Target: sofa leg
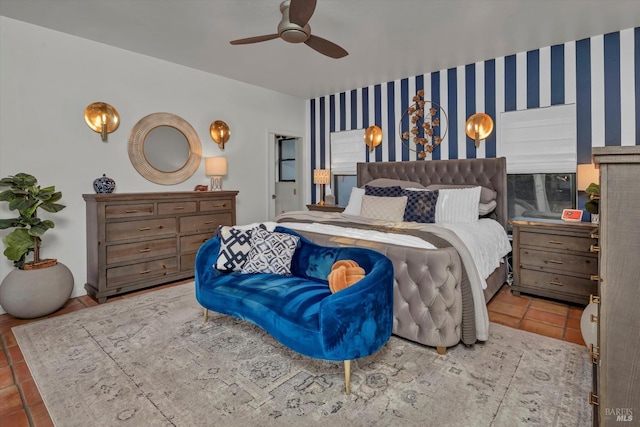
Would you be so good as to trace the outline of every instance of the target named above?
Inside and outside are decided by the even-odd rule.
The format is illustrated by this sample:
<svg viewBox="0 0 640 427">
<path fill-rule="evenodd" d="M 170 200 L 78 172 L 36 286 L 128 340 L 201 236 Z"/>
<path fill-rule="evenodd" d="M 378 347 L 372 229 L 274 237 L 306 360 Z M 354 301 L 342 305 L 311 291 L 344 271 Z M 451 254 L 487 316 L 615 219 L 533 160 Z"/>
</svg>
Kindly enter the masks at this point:
<svg viewBox="0 0 640 427">
<path fill-rule="evenodd" d="M 441 355 L 445 355 L 446 353 L 447 348 L 442 346 L 438 346 L 437 349 L 437 353 Z"/>
<path fill-rule="evenodd" d="M 206 323 L 208 320 L 208 309 L 206 308 L 202 309 L 204 310 L 204 322 Z"/>
<path fill-rule="evenodd" d="M 349 360 L 345 360 L 344 363 L 345 376 L 345 380 L 346 394 L 349 395 L 350 393 L 350 389 L 351 369 L 351 361 Z"/>
</svg>

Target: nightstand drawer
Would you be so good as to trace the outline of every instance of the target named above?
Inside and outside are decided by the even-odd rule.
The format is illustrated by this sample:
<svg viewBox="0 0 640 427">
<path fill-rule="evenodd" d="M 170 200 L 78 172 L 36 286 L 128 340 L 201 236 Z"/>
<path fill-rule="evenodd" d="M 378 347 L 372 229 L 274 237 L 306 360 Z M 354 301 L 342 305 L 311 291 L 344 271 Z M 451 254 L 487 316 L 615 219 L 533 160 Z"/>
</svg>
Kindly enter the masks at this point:
<svg viewBox="0 0 640 427">
<path fill-rule="evenodd" d="M 520 234 L 520 246 L 533 246 L 561 250 L 567 250 L 588 253 L 591 245 L 596 243 L 597 240 L 589 238 L 566 236 L 555 234 L 548 234 L 523 231 Z"/>
<path fill-rule="evenodd" d="M 524 286 L 545 290 L 550 290 L 563 293 L 587 297 L 591 294 L 597 294 L 597 282 L 589 279 L 578 278 L 574 276 L 564 275 L 526 269 L 521 269 L 521 281 Z"/>
<path fill-rule="evenodd" d="M 538 268 L 545 271 L 550 270 L 572 273 L 578 273 L 586 275 L 598 275 L 597 257 L 576 255 L 568 254 L 557 252 L 542 251 L 530 249 L 525 249 L 521 248 L 519 254 L 520 266 L 524 268 Z"/>
</svg>

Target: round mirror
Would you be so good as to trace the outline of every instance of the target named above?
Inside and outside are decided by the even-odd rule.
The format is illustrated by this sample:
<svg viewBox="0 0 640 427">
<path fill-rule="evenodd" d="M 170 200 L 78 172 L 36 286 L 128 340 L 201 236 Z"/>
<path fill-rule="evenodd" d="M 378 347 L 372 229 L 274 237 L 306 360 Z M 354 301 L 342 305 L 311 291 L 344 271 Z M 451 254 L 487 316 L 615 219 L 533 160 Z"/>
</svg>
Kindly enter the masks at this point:
<svg viewBox="0 0 640 427">
<path fill-rule="evenodd" d="M 145 178 L 155 183 L 169 185 L 183 182 L 193 175 L 199 166 L 201 157 L 201 144 L 196 132 L 190 124 L 178 116 L 168 113 L 154 113 L 143 118 L 134 126 L 129 136 L 128 150 L 130 159 L 135 169 Z"/>
</svg>

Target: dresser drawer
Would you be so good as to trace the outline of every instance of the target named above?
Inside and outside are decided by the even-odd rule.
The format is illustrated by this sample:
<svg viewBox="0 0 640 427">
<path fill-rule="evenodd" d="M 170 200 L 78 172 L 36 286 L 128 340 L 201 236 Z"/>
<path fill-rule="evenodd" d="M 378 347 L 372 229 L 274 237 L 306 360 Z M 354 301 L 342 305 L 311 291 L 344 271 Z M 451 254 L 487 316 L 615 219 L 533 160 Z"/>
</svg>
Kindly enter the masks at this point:
<svg viewBox="0 0 640 427">
<path fill-rule="evenodd" d="M 190 216 L 180 217 L 180 233 L 191 233 L 214 232 L 219 225 L 231 225 L 233 220 L 231 211 L 225 213 Z"/>
<path fill-rule="evenodd" d="M 192 202 L 185 201 L 187 202 L 166 202 L 158 203 L 158 215 L 162 215 L 190 213 L 196 212 L 196 201 L 190 201 Z"/>
<path fill-rule="evenodd" d="M 114 241 L 138 238 L 176 234 L 176 218 L 165 218 L 163 219 L 152 219 L 126 222 L 110 223 L 106 224 L 106 241 Z"/>
<path fill-rule="evenodd" d="M 521 267 L 538 268 L 541 270 L 550 270 L 561 271 L 571 273 L 578 273 L 586 275 L 594 275 L 598 274 L 597 257 L 576 255 L 554 252 L 541 251 L 530 249 L 525 249 L 521 248 L 519 254 Z"/>
<path fill-rule="evenodd" d="M 152 240 L 144 242 L 140 242 L 124 244 L 112 245 L 107 247 L 106 256 L 107 264 L 112 264 L 129 261 L 152 258 L 160 256 L 165 256 L 174 255 L 177 251 L 176 242 L 176 238 L 165 238 L 167 239 Z"/>
<path fill-rule="evenodd" d="M 196 253 L 192 253 L 190 254 L 186 254 L 181 256 L 180 270 L 183 272 L 194 272 L 195 265 Z"/>
<path fill-rule="evenodd" d="M 119 204 L 107 205 L 105 208 L 105 215 L 106 219 L 129 218 L 144 216 L 154 215 L 154 207 L 153 203 L 145 203 L 143 204 Z"/>
<path fill-rule="evenodd" d="M 214 236 L 214 233 L 208 233 L 204 234 L 200 234 L 180 237 L 180 247 L 181 253 L 193 253 L 197 252 L 201 245 L 208 240 Z"/>
<path fill-rule="evenodd" d="M 234 204 L 232 199 L 221 199 L 217 200 L 200 201 L 200 211 L 214 211 L 231 210 Z"/>
<path fill-rule="evenodd" d="M 579 252 L 589 252 L 590 246 L 596 242 L 596 240 L 591 238 L 559 235 L 555 234 L 549 234 L 520 231 L 520 246 L 533 246 L 561 250 L 569 250 Z"/>
<path fill-rule="evenodd" d="M 526 269 L 521 269 L 521 285 L 524 286 L 546 290 L 550 290 L 567 294 L 582 296 L 588 298 L 590 294 L 597 295 L 597 281 L 593 281 L 589 279 L 579 278 L 572 276 L 532 270 Z"/>
<path fill-rule="evenodd" d="M 115 288 L 130 283 L 142 280 L 164 276 L 177 272 L 177 257 L 166 258 L 166 259 L 150 261 L 121 267 L 109 268 L 106 273 L 107 281 L 107 288 Z"/>
</svg>

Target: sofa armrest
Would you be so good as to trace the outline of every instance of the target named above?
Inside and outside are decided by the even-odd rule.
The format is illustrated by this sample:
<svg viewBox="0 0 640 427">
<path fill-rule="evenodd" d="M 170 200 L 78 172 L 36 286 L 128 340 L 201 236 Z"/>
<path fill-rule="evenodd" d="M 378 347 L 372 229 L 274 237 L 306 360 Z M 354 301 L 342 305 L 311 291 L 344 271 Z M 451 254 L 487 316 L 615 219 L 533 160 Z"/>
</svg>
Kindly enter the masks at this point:
<svg viewBox="0 0 640 427">
<path fill-rule="evenodd" d="M 196 254 L 195 267 L 194 273 L 195 277 L 196 295 L 200 287 L 205 285 L 224 273 L 214 268 L 218 255 L 220 247 L 220 240 L 218 237 L 214 237 L 203 243 Z"/>
<path fill-rule="evenodd" d="M 323 337 L 324 351 L 334 360 L 349 360 L 370 355 L 380 349 L 388 340 L 391 335 L 393 327 L 393 291 L 394 283 L 393 266 L 390 260 L 381 254 L 376 253 L 379 257 L 365 277 L 351 286 L 331 295 L 322 301 L 319 316 L 320 330 Z"/>
</svg>

